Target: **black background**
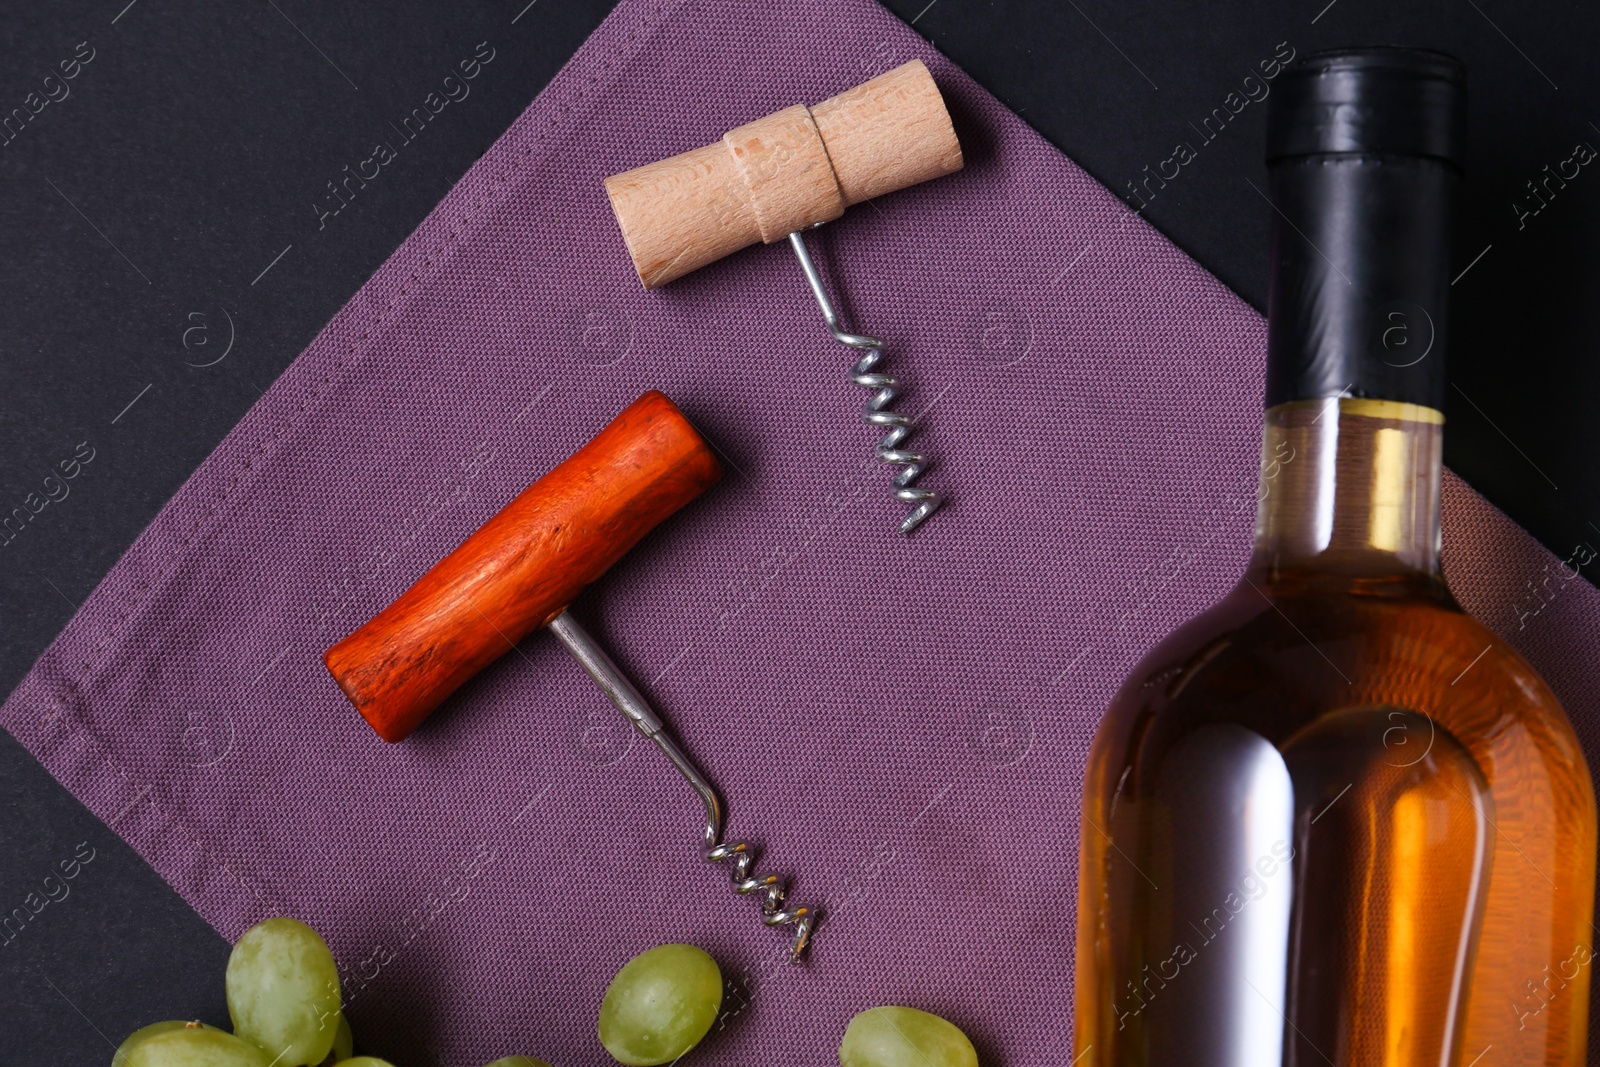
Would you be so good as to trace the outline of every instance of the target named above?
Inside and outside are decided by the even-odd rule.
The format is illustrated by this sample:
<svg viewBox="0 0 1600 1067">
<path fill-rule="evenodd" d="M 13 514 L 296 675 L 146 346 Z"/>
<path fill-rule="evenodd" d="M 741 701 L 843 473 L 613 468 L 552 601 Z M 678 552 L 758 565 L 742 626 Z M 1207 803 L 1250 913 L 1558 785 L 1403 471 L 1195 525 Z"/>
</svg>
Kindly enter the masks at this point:
<svg viewBox="0 0 1600 1067">
<path fill-rule="evenodd" d="M 156 511 L 273 380 L 561 66 L 611 7 L 609 0 L 402 0 L 335 7 L 302 0 L 71 0 L 1 12 L 0 117 L 9 114 L 77 52 L 94 56 L 0 151 L 0 514 L 42 489 L 44 477 L 86 441 L 95 458 L 0 553 L 0 692 L 9 691 Z M 1541 207 L 1524 187 L 1586 143 L 1600 147 L 1594 54 L 1600 14 L 1575 2 L 1515 5 L 1508 0 L 1336 1 L 888 0 L 893 10 L 1258 309 L 1264 307 L 1269 216 L 1261 157 L 1263 106 L 1251 103 L 1209 141 L 1196 128 L 1274 54 L 1369 42 L 1442 48 L 1466 59 L 1472 74 L 1471 154 L 1458 242 L 1447 462 L 1563 558 L 1581 541 L 1600 545 L 1594 406 L 1600 163 L 1585 167 Z M 157 1018 L 198 1017 L 226 1025 L 221 979 L 228 947 L 125 845 L 0 731 L 0 916 L 21 904 L 63 860 L 94 850 L 69 889 L 0 948 L 0 1064 L 104 1062 L 127 1031 Z M 406 113 L 482 40 L 496 51 L 471 91 L 340 214 L 320 221 L 312 205 L 394 115 Z M 1182 142 L 1196 154 L 1153 198 L 1131 192 Z"/>
</svg>

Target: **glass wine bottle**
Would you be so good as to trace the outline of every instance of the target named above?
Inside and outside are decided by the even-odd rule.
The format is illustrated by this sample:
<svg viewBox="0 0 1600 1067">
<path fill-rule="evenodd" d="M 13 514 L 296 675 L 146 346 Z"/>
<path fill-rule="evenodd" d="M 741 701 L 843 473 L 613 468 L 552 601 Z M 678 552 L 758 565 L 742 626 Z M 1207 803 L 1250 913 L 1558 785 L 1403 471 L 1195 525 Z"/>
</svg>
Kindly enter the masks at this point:
<svg viewBox="0 0 1600 1067">
<path fill-rule="evenodd" d="M 1464 142 L 1465 71 L 1437 52 L 1360 48 L 1308 57 L 1276 84 L 1268 115 L 1269 189 L 1275 212 L 1264 440 L 1253 556 L 1241 581 L 1221 602 L 1162 641 L 1124 683 L 1097 732 L 1087 773 L 1082 814 L 1076 968 L 1076 1067 L 1490 1067 L 1575 1066 L 1584 1063 L 1597 821 L 1590 774 L 1567 718 L 1545 682 L 1515 650 L 1459 609 L 1440 569 L 1440 488 L 1450 213 Z"/>
</svg>

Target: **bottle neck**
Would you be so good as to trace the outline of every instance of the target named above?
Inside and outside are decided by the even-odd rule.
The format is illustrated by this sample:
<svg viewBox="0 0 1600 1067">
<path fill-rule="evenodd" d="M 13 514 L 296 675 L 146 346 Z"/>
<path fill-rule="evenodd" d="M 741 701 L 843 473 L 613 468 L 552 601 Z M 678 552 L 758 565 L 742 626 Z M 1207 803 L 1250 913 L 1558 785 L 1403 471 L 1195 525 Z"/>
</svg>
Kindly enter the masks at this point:
<svg viewBox="0 0 1600 1067">
<path fill-rule="evenodd" d="M 1292 573 L 1323 572 L 1359 578 L 1401 576 L 1439 578 L 1442 415 L 1433 408 L 1403 402 L 1349 398 L 1328 398 L 1281 403 L 1268 409 L 1265 420 L 1258 511 L 1251 572 L 1269 583 Z"/>
</svg>

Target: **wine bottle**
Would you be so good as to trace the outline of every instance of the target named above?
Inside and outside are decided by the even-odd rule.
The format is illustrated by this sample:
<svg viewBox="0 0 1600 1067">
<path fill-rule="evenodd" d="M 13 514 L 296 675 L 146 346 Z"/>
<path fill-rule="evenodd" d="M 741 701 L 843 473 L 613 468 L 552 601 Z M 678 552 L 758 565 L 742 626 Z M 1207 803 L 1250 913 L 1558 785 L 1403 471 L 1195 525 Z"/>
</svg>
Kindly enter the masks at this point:
<svg viewBox="0 0 1600 1067">
<path fill-rule="evenodd" d="M 1461 610 L 1446 587 L 1440 565 L 1440 493 L 1451 208 L 1464 154 L 1465 68 L 1449 56 L 1411 49 L 1352 49 L 1309 56 L 1276 84 L 1267 119 L 1269 197 L 1275 209 L 1263 452 L 1253 553 L 1241 582 L 1220 602 L 1158 644 L 1120 689 L 1098 730 L 1086 775 L 1081 830 L 1076 972 L 1075 1067 L 1517 1067 L 1584 1063 L 1597 826 L 1591 778 L 1568 719 L 1544 681 L 1516 651 Z"/>
</svg>

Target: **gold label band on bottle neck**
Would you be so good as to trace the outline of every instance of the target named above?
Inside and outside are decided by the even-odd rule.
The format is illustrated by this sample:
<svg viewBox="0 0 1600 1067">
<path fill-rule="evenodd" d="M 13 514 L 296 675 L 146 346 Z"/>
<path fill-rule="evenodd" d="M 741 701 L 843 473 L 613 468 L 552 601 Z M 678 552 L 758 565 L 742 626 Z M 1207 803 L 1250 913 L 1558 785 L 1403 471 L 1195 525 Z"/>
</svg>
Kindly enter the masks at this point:
<svg viewBox="0 0 1600 1067">
<path fill-rule="evenodd" d="M 1446 419 L 1438 409 L 1412 403 L 1377 399 L 1347 397 L 1331 398 L 1324 398 L 1292 401 L 1273 406 L 1269 411 L 1284 411 L 1297 409 L 1314 410 L 1324 407 L 1329 401 L 1337 399 L 1340 414 L 1390 420 L 1442 425 Z"/>
</svg>

